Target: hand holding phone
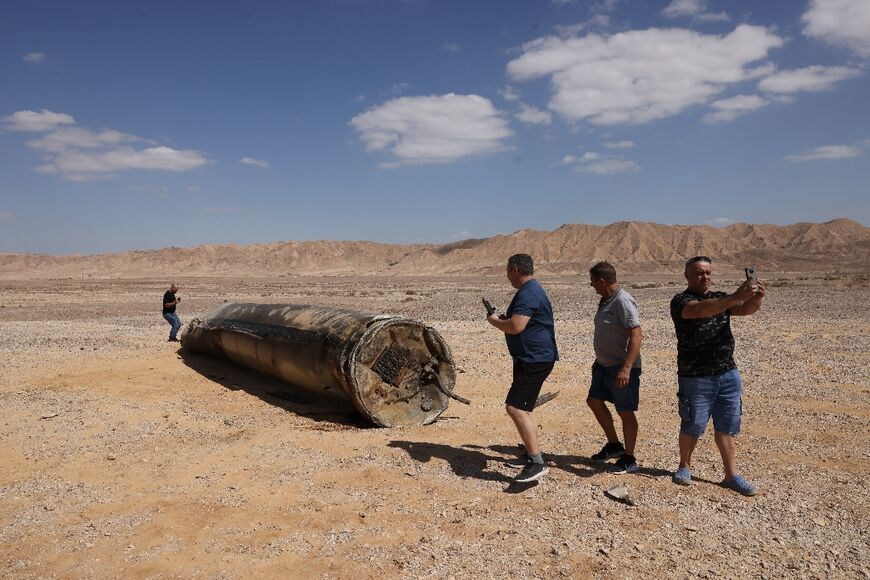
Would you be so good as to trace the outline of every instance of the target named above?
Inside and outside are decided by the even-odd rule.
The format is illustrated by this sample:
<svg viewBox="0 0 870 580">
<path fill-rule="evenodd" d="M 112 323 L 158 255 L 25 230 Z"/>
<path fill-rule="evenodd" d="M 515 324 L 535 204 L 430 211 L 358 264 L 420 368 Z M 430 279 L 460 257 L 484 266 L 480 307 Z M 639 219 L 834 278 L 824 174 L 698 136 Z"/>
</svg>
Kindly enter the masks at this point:
<svg viewBox="0 0 870 580">
<path fill-rule="evenodd" d="M 491 316 L 495 311 L 496 310 L 488 300 L 484 297 L 483 296 L 482 301 L 487 313 L 487 316 Z"/>
<path fill-rule="evenodd" d="M 744 268 L 746 279 L 750 281 L 752 286 L 753 292 L 758 293 L 758 280 L 757 273 L 754 266 L 748 266 Z"/>
</svg>

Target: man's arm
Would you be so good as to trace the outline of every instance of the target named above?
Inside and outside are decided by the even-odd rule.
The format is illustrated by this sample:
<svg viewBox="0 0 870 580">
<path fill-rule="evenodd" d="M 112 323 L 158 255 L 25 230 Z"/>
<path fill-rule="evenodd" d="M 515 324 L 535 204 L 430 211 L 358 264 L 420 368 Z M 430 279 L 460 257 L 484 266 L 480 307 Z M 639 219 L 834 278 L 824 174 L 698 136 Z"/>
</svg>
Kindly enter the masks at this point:
<svg viewBox="0 0 870 580">
<path fill-rule="evenodd" d="M 514 313 L 509 319 L 503 319 L 494 313 L 487 317 L 488 322 L 495 327 L 507 334 L 512 335 L 519 334 L 524 331 L 531 317 Z"/>
<path fill-rule="evenodd" d="M 736 307 L 731 309 L 731 314 L 735 316 L 747 316 L 753 314 L 759 310 L 765 294 L 765 287 L 762 281 L 758 279 L 758 292 L 753 296 L 742 304 Z"/>
<path fill-rule="evenodd" d="M 629 335 L 629 340 L 627 353 L 624 361 L 617 376 L 617 388 L 623 388 L 629 383 L 631 369 L 635 361 L 639 355 L 642 341 L 642 331 L 640 326 L 628 329 Z"/>
<path fill-rule="evenodd" d="M 686 319 L 707 318 L 721 314 L 730 309 L 734 315 L 734 309 L 738 307 L 755 296 L 751 281 L 747 280 L 732 294 L 721 298 L 698 301 L 691 301 L 685 304 L 681 312 L 681 318 Z"/>
</svg>

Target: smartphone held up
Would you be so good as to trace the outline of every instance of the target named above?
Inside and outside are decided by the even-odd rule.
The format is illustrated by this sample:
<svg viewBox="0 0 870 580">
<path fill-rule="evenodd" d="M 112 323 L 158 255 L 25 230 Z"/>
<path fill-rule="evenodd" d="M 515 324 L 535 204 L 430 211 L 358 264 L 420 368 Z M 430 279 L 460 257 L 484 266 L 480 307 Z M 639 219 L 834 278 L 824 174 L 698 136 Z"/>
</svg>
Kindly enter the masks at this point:
<svg viewBox="0 0 870 580">
<path fill-rule="evenodd" d="M 751 281 L 752 290 L 757 294 L 759 290 L 758 285 L 758 278 L 757 273 L 755 267 L 751 266 L 748 266 L 744 268 L 746 279 Z"/>
</svg>

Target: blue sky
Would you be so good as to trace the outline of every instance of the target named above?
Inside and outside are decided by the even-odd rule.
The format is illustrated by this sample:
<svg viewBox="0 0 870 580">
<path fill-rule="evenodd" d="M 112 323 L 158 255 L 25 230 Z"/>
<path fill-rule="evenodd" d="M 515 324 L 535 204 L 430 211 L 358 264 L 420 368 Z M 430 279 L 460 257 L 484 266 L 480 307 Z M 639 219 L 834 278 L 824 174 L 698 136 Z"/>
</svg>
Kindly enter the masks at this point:
<svg viewBox="0 0 870 580">
<path fill-rule="evenodd" d="M 0 0 L 0 252 L 95 253 L 211 243 L 246 243 L 314 239 L 439 242 L 511 232 L 520 228 L 554 229 L 565 223 L 605 224 L 621 220 L 723 225 L 737 221 L 784 224 L 846 217 L 870 224 L 870 4 L 867 0 L 677 1 L 337 0 L 286 2 L 146 2 Z"/>
</svg>

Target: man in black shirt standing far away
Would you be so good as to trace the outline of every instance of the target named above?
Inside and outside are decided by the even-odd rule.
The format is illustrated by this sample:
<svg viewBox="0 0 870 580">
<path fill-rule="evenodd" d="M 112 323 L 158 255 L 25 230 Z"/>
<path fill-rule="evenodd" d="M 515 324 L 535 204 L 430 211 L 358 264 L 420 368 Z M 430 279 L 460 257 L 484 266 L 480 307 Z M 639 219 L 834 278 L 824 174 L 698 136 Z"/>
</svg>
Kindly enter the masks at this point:
<svg viewBox="0 0 870 580">
<path fill-rule="evenodd" d="M 764 284 L 759 280 L 748 279 L 732 294 L 709 291 L 712 281 L 712 259 L 697 255 L 686 262 L 684 273 L 688 283 L 687 289 L 673 298 L 670 307 L 678 342 L 678 398 L 681 423 L 679 439 L 680 464 L 672 479 L 679 485 L 691 485 L 690 460 L 698 439 L 703 433 L 711 416 L 714 424 L 715 441 L 722 457 L 725 475 L 721 485 L 747 496 L 755 495 L 758 489 L 737 472 L 735 459 L 734 438 L 739 433 L 742 413 L 742 382 L 733 357 L 734 341 L 730 326 L 730 316 L 749 316 L 758 311 L 765 294 Z"/>
<path fill-rule="evenodd" d="M 535 278 L 532 257 L 526 254 L 515 254 L 508 259 L 506 273 L 508 280 L 517 291 L 504 315 L 498 315 L 494 311 L 486 318 L 490 324 L 504 333 L 509 351 L 513 359 L 513 381 L 505 402 L 507 413 L 515 424 L 526 449 L 525 465 L 514 481 L 521 483 L 536 481 L 548 473 L 548 469 L 542 457 L 538 440 L 538 428 L 531 414 L 535 406 L 543 383 L 549 375 L 559 357 L 555 339 L 553 310 L 545 291 Z"/>
<path fill-rule="evenodd" d="M 171 326 L 168 342 L 178 342 L 177 333 L 182 324 L 180 319 L 176 312 L 176 307 L 182 298 L 175 296 L 178 289 L 177 285 L 173 283 L 168 291 L 164 293 L 163 302 L 163 308 L 162 310 L 163 316 Z"/>
</svg>

